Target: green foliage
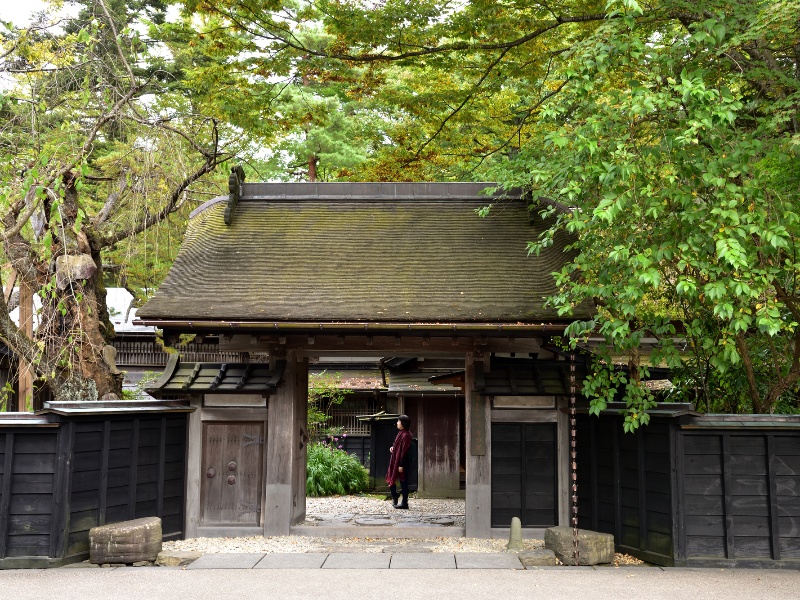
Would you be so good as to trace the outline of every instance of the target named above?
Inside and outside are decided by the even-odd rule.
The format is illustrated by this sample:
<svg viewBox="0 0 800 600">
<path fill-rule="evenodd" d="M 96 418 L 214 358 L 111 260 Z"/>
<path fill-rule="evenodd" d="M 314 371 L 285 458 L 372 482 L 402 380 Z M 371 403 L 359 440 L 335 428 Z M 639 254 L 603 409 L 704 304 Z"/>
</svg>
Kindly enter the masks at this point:
<svg viewBox="0 0 800 600">
<path fill-rule="evenodd" d="M 357 457 L 346 452 L 325 442 L 315 442 L 308 445 L 307 475 L 306 494 L 312 497 L 336 495 L 345 495 L 363 492 L 369 486 L 369 472 L 361 465 Z M 339 438 L 334 438 L 333 444 L 337 443 Z"/>
<path fill-rule="evenodd" d="M 576 258 L 556 276 L 562 292 L 551 300 L 566 317 L 577 303 L 594 300 L 600 308 L 596 320 L 579 328 L 602 335 L 604 343 L 585 388 L 596 412 L 618 393 L 627 402 L 626 429 L 644 422 L 653 398 L 640 381 L 647 366 L 634 359 L 630 378 L 609 374 L 613 354 L 632 354 L 643 337 L 654 337 L 659 344 L 650 358 L 652 364 L 670 366 L 679 372 L 677 397 L 694 399 L 700 409 L 766 413 L 777 408 L 796 409 L 800 370 L 800 296 L 796 240 L 800 234 L 800 132 L 796 123 L 800 83 L 790 49 L 800 42 L 798 31 L 785 20 L 800 9 L 798 2 L 716 2 L 704 17 L 683 15 L 683 22 L 670 17 L 681 3 L 663 2 L 664 11 L 645 19 L 637 7 L 612 3 L 626 17 L 607 21 L 572 52 L 563 74 L 566 84 L 558 102 L 547 107 L 536 126 L 543 143 L 523 148 L 516 162 L 496 171 L 506 186 L 523 185 L 566 206 L 553 229 L 530 245 L 534 254 L 565 232 L 579 237 L 572 245 Z"/>
<path fill-rule="evenodd" d="M 307 423 L 311 439 L 318 440 L 326 436 L 337 435 L 344 432 L 333 430 L 330 426 L 330 411 L 333 406 L 340 405 L 354 391 L 341 387 L 341 377 L 338 373 L 332 377 L 325 371 L 318 373 L 309 374 L 308 407 Z"/>
<path fill-rule="evenodd" d="M 699 407 L 763 412 L 796 405 L 800 375 L 800 292 L 797 288 L 798 190 L 800 182 L 800 150 L 797 0 L 712 0 L 699 9 L 685 0 L 530 3 L 359 3 L 331 1 L 292 4 L 297 21 L 321 23 L 321 34 L 312 45 L 291 36 L 275 7 L 261 11 L 246 1 L 209 0 L 203 4 L 233 22 L 245 22 L 271 43 L 270 50 L 288 49 L 324 70 L 369 65 L 369 97 L 386 108 L 385 144 L 375 145 L 361 172 L 396 178 L 492 177 L 508 189 L 522 187 L 547 200 L 545 214 L 559 213 L 554 227 L 529 246 L 533 254 L 567 234 L 575 259 L 556 276 L 561 290 L 551 301 L 566 319 L 575 305 L 594 301 L 600 309 L 590 323 L 573 323 L 568 332 L 577 340 L 590 332 L 604 339 L 584 391 L 592 397 L 595 413 L 615 397 L 627 402 L 626 429 L 645 423 L 654 397 L 643 384 L 648 364 L 671 367 L 679 372 L 677 397 L 693 397 Z M 638 352 L 643 338 L 655 338 L 656 349 L 647 357 Z M 628 375 L 622 376 L 610 366 L 622 356 L 627 357 Z"/>
<path fill-rule="evenodd" d="M 0 335 L 16 354 L 31 365 L 39 378 L 47 382 L 56 397 L 96 387 L 98 394 L 120 393 L 121 378 L 114 375 L 99 354 L 114 334 L 104 303 L 103 263 L 118 260 L 121 280 L 136 278 L 137 253 L 130 250 L 128 240 L 161 224 L 215 187 L 203 179 L 231 155 L 226 152 L 241 141 L 200 113 L 151 69 L 156 41 L 143 35 L 145 21 L 162 22 L 165 6 L 160 0 L 79 0 L 79 15 L 55 16 L 63 4 L 54 0 L 31 27 L 19 28 L 0 22 L 0 69 L 5 75 L 0 111 L 0 206 L 3 224 L 0 235 L 5 256 L 28 287 L 44 301 L 36 316 L 38 327 L 32 337 L 20 331 L 9 321 L 0 324 Z M 55 286 L 56 258 L 63 255 L 91 257 L 98 270 L 84 279 Z M 132 288 L 153 286 L 152 267 L 141 282 L 127 281 Z M 0 302 L 0 314 L 8 314 L 4 303 Z"/>
<path fill-rule="evenodd" d="M 131 390 L 123 390 L 122 399 L 127 400 L 141 400 L 146 398 L 145 389 L 155 382 L 161 376 L 161 372 L 145 371 L 142 375 L 140 379 L 136 382 L 135 389 Z"/>
</svg>

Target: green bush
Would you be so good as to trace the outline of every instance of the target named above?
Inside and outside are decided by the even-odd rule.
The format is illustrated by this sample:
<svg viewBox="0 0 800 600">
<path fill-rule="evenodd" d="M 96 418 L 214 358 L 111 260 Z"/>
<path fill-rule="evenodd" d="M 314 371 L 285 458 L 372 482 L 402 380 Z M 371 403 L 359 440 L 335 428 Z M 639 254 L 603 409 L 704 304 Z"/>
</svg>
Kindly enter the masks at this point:
<svg viewBox="0 0 800 600">
<path fill-rule="evenodd" d="M 308 446 L 306 495 L 311 497 L 352 494 L 362 492 L 367 489 L 369 482 L 368 472 L 360 463 L 357 457 L 323 442 L 313 443 Z"/>
</svg>

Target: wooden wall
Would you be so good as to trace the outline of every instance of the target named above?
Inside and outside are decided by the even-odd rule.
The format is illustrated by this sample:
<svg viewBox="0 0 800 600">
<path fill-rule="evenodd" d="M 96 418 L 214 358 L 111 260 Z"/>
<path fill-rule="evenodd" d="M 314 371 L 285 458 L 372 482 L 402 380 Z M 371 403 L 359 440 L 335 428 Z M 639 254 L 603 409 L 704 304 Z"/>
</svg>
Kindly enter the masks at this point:
<svg viewBox="0 0 800 600">
<path fill-rule="evenodd" d="M 649 425 L 632 434 L 624 434 L 621 419 L 617 417 L 596 418 L 579 414 L 577 438 L 578 468 L 579 524 L 581 528 L 614 534 L 617 549 L 656 564 L 669 565 L 674 563 L 673 542 L 673 491 L 674 463 L 670 450 L 670 424 L 653 419 Z"/>
<path fill-rule="evenodd" d="M 683 509 L 679 526 L 682 533 L 678 551 L 682 564 L 708 564 L 731 563 L 742 565 L 767 561 L 796 561 L 800 558 L 800 433 L 686 431 L 681 434 L 679 459 L 684 473 L 681 488 Z"/>
<path fill-rule="evenodd" d="M 73 460 L 70 495 L 66 556 L 89 552 L 88 532 L 91 527 L 148 516 L 161 516 L 164 539 L 175 539 L 183 535 L 183 520 L 186 432 L 186 415 L 126 418 L 85 421 L 74 423 L 73 444 Z"/>
<path fill-rule="evenodd" d="M 0 568 L 46 567 L 88 558 L 88 531 L 94 526 L 148 516 L 161 516 L 164 539 L 181 538 L 184 531 L 186 412 L 148 414 L 133 410 L 129 414 L 68 416 L 48 415 L 49 419 L 31 414 L 31 424 L 27 427 L 0 425 Z"/>
<path fill-rule="evenodd" d="M 34 430 L 0 431 L 0 531 L 0 563 L 7 557 L 15 558 L 28 556 L 41 557 L 49 556 L 53 542 L 59 535 L 54 517 L 56 468 L 58 462 L 58 429 Z"/>
<path fill-rule="evenodd" d="M 598 418 L 578 415 L 578 461 L 579 527 L 614 534 L 617 549 L 659 565 L 710 567 L 721 566 L 800 567 L 800 429 L 783 426 L 772 428 L 761 419 L 735 416 L 716 416 L 716 427 L 703 426 L 704 417 L 652 418 L 650 424 L 633 434 L 623 434 L 621 417 L 608 415 Z"/>
</svg>

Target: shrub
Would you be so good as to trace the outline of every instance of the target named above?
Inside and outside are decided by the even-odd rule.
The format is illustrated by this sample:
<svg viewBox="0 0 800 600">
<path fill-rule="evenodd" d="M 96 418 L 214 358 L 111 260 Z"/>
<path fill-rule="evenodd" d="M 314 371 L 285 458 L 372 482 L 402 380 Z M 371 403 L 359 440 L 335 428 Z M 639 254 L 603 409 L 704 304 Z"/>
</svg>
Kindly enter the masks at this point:
<svg viewBox="0 0 800 600">
<path fill-rule="evenodd" d="M 306 495 L 311 497 L 352 494 L 362 492 L 367 489 L 369 482 L 369 476 L 367 471 L 360 463 L 357 457 L 323 442 L 313 443 L 308 446 Z"/>
</svg>

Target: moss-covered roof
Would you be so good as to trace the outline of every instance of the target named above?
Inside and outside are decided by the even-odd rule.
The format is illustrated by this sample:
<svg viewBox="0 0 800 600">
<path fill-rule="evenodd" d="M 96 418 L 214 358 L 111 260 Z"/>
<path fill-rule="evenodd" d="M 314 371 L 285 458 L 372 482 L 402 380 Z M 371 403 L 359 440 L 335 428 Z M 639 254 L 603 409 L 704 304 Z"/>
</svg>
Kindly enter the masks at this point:
<svg viewBox="0 0 800 600">
<path fill-rule="evenodd" d="M 527 204 L 519 198 L 500 199 L 487 218 L 480 218 L 474 211 L 491 200 L 479 192 L 489 184 L 245 184 L 231 226 L 224 223 L 225 198 L 208 204 L 191 218 L 182 247 L 164 283 L 137 316 L 146 321 L 177 319 L 244 321 L 455 323 L 463 322 L 526 323 L 559 320 L 555 309 L 543 306 L 545 298 L 557 291 L 551 273 L 565 264 L 564 238 L 537 256 L 527 256 L 526 247 L 545 227 L 538 217 L 531 225 Z M 586 307 L 579 316 L 588 316 Z"/>
</svg>

